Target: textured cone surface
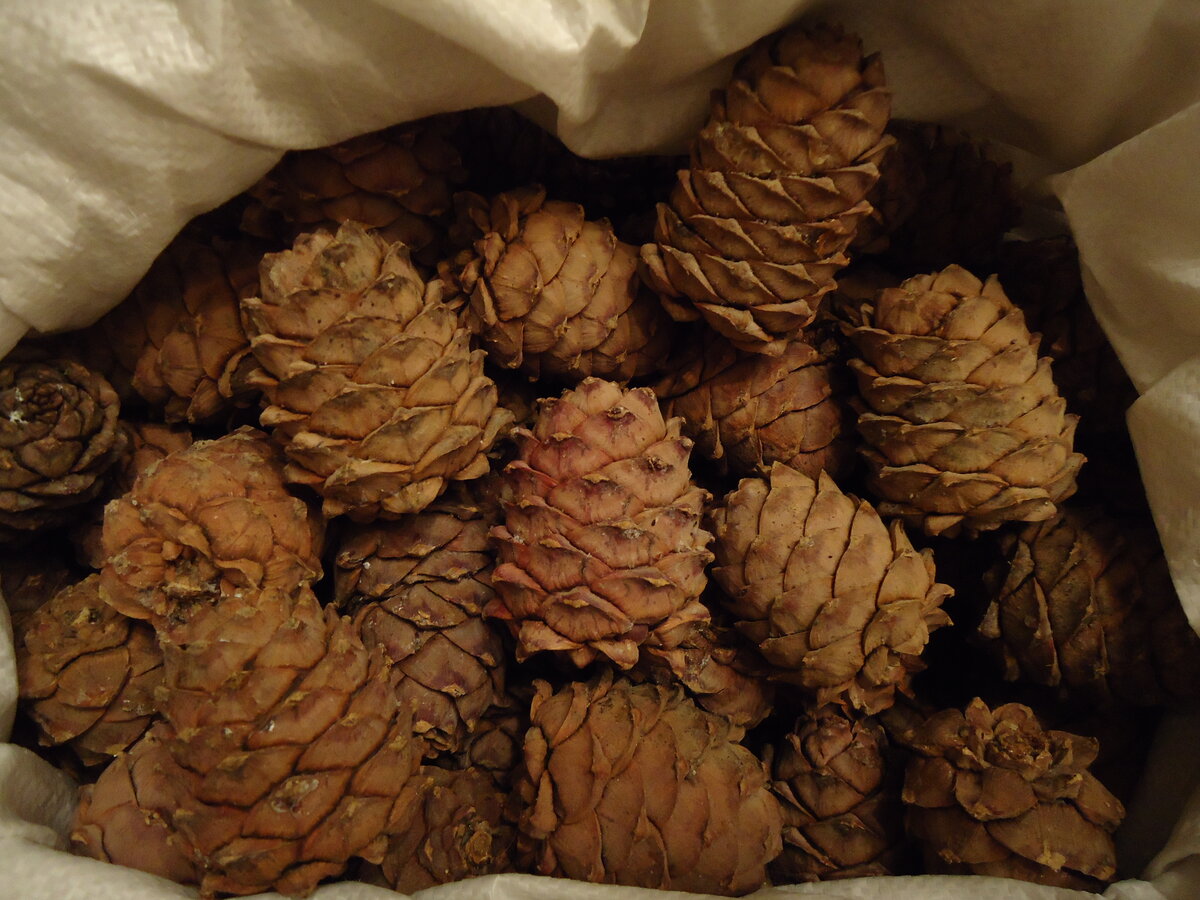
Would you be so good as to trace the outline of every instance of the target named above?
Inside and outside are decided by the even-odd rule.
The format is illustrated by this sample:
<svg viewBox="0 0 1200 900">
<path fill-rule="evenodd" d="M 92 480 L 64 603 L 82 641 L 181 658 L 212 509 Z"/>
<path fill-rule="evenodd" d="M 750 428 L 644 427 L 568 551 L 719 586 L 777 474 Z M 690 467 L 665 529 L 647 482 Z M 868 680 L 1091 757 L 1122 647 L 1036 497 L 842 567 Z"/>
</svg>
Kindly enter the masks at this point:
<svg viewBox="0 0 1200 900">
<path fill-rule="evenodd" d="M 911 673 L 922 668 L 919 658 L 932 630 L 950 621 L 940 607 L 953 590 L 936 582 L 932 552 L 914 550 L 898 521 L 886 527 L 871 504 L 843 493 L 825 473 L 817 481 L 778 463 L 767 478 L 744 479 L 713 514 L 717 563 L 712 575 L 729 596 L 729 607 L 743 633 L 754 642 L 774 669 L 774 678 L 802 686 L 821 705 L 836 701 L 870 713 L 890 707 L 896 690 L 907 691 Z"/>
<path fill-rule="evenodd" d="M 61 546 L 56 542 L 39 542 L 32 545 L 0 552 L 0 593 L 9 612 L 14 632 L 18 631 L 27 617 L 54 597 L 60 590 L 77 582 L 85 573 L 77 572 L 73 564 L 64 556 Z"/>
<path fill-rule="evenodd" d="M 1096 741 L 1063 732 L 1044 730 L 1028 707 L 1010 703 L 991 710 L 977 698 L 963 712 L 948 710 L 932 716 L 911 735 L 916 754 L 907 767 L 903 792 L 909 833 L 922 843 L 930 872 L 991 875 L 1097 892 L 1116 875 L 1115 852 L 1111 835 L 1124 817 L 1124 808 L 1087 770 L 1097 753 Z"/>
<path fill-rule="evenodd" d="M 888 759 L 886 735 L 874 720 L 851 718 L 830 706 L 799 718 L 793 730 L 773 748 L 768 763 L 772 779 L 772 789 L 780 801 L 784 820 L 782 853 L 768 869 L 775 883 L 788 883 L 881 875 L 902 874 L 903 810 L 900 798 L 900 773 Z"/>
<path fill-rule="evenodd" d="M 280 452 L 263 433 L 246 427 L 217 440 L 199 442 L 168 456 L 141 476 L 130 492 L 107 507 L 102 538 L 107 559 L 101 574 L 105 600 L 127 616 L 149 620 L 159 629 L 168 619 L 174 626 L 185 622 L 194 604 L 211 600 L 215 596 L 275 587 L 289 591 L 319 578 L 324 523 L 304 502 L 288 494 Z"/>
<path fill-rule="evenodd" d="M 162 680 L 162 656 L 151 627 L 126 617 L 109 607 L 100 596 L 98 574 L 66 588 L 22 622 L 16 633 L 19 695 L 30 715 L 38 724 L 44 744 L 69 743 L 86 765 L 103 763 L 138 740 L 148 728 L 156 710 L 154 691 Z"/>
<path fill-rule="evenodd" d="M 0 366 L 0 541 L 14 536 L 11 532 L 25 532 L 62 524 L 77 516 L 79 507 L 102 492 L 108 472 L 124 451 L 125 437 L 118 425 L 119 403 L 116 393 L 105 379 L 73 361 L 54 360 L 46 362 L 12 363 Z"/>
<path fill-rule="evenodd" d="M 693 483 L 688 465 L 691 442 L 680 436 L 678 420 L 664 421 L 653 393 L 645 388 L 628 390 L 598 379 L 585 379 L 578 388 L 544 404 L 534 430 L 515 429 L 519 457 L 506 467 L 505 524 L 492 530 L 499 555 L 492 582 L 498 596 L 486 613 L 507 621 L 516 639 L 519 661 L 539 651 L 556 651 L 580 666 L 605 657 L 624 669 L 636 664 L 641 643 L 684 622 L 707 620 L 708 612 L 698 599 L 706 583 L 704 568 L 712 557 L 705 547 L 711 538 L 699 522 L 706 492 Z"/>
<path fill-rule="evenodd" d="M 824 469 L 837 480 L 850 470 L 854 461 L 854 414 L 838 397 L 845 396 L 843 380 L 825 345 L 820 349 L 801 340 L 791 341 L 777 358 L 741 351 L 706 328 L 681 356 L 665 367 L 670 373 L 652 387 L 663 406 L 664 416 L 682 416 L 684 433 L 696 442 L 696 453 L 714 460 L 722 473 L 749 475 L 767 471 L 774 462 L 782 462 L 814 478 Z"/>
<path fill-rule="evenodd" d="M 352 611 L 363 642 L 368 648 L 379 646 L 393 663 L 392 675 L 399 700 L 414 707 L 414 726 L 437 750 L 454 751 L 503 691 L 504 647 L 494 625 L 484 620 L 481 612 L 494 595 L 489 579 L 494 562 L 487 538 L 493 520 L 464 492 L 454 500 L 444 498 L 425 510 L 393 522 L 358 527 L 344 534 L 337 557 L 335 596 L 339 608 Z"/>
<path fill-rule="evenodd" d="M 1049 358 L 1038 359 L 1037 339 L 1028 333 L 1021 311 L 1010 302 L 995 277 L 983 283 L 961 267 L 952 266 L 937 274 L 912 277 L 896 288 L 881 290 L 873 304 L 863 309 L 864 323 L 850 332 L 860 357 L 849 362 L 858 379 L 861 400 L 858 428 L 867 445 L 863 450 L 870 472 L 869 482 L 884 515 L 898 516 L 932 534 L 978 533 L 1009 521 L 1041 521 L 1055 515 L 1056 503 L 1071 495 L 1083 457 L 1072 449 L 1077 417 L 1066 413 L 1066 405 L 1052 381 Z"/>
<path fill-rule="evenodd" d="M 361 644 L 350 621 L 322 608 L 309 588 L 228 595 L 196 609 L 185 627 L 176 628 L 163 645 L 165 680 L 160 708 L 172 731 L 165 743 L 184 774 L 182 794 L 171 820 L 203 866 L 202 893 L 250 894 L 274 889 L 290 897 L 311 893 L 320 880 L 340 873 L 354 855 L 378 859 L 387 834 L 403 825 L 412 814 L 410 780 L 419 765 L 420 744 L 412 735 L 411 713 L 399 705 L 391 689 L 387 661 Z"/>
<path fill-rule="evenodd" d="M 669 320 L 653 296 L 642 290 L 637 273 L 637 249 L 618 241 L 608 221 L 586 221 L 582 205 L 546 199 L 543 188 L 525 188 L 498 195 L 490 204 L 478 197 L 461 199 L 465 214 L 481 234 L 456 277 L 463 291 L 471 298 L 467 320 L 497 366 L 522 370 L 533 379 L 547 376 L 576 381 L 588 376 L 625 380 L 657 369 L 665 352 Z"/>
<path fill-rule="evenodd" d="M 532 726 L 525 738 L 525 768 L 517 789 L 527 806 L 519 822 L 518 846 L 533 872 L 595 882 L 725 895 L 742 895 L 763 885 L 766 865 L 780 851 L 780 812 L 759 762 L 738 742 L 742 730 L 699 709 L 678 690 L 651 684 L 634 685 L 604 676 L 589 683 L 575 682 L 555 694 L 542 682 L 531 708 Z"/>
<path fill-rule="evenodd" d="M 456 769 L 473 768 L 487 773 L 497 787 L 505 793 L 511 793 L 514 778 L 522 757 L 524 735 L 529 725 L 528 704 L 506 698 L 507 705 L 494 706 L 481 716 L 474 729 L 465 739 L 459 751 L 445 763 Z"/>
<path fill-rule="evenodd" d="M 1200 639 L 1191 628 L 1178 601 L 1153 525 L 1115 519 L 1094 508 L 1065 510 L 1054 519 L 1001 537 L 1005 559 L 990 573 L 997 592 L 979 629 L 1003 661 L 1006 677 L 1061 688 L 1071 695 L 1102 703 L 1162 704 L 1200 699 Z"/>
<path fill-rule="evenodd" d="M 182 884 L 198 884 L 201 876 L 190 846 L 171 825 L 171 816 L 180 799 L 181 776 L 186 777 L 164 747 L 159 728 L 150 732 L 129 750 L 112 761 L 94 784 L 83 787 L 70 830 L 70 849 L 76 854 L 148 872 Z"/>
<path fill-rule="evenodd" d="M 506 798 L 498 789 L 488 773 L 475 769 L 453 770 L 426 768 L 415 779 L 421 799 L 416 814 L 407 828 L 391 837 L 380 868 L 383 883 L 397 891 L 406 894 L 437 885 L 479 876 L 514 871 L 510 855 L 515 839 L 515 827 L 503 817 Z"/>
<path fill-rule="evenodd" d="M 448 481 L 476 478 L 488 471 L 487 451 L 510 416 L 496 406 L 496 386 L 483 372 L 483 351 L 470 351 L 468 330 L 459 326 L 455 314 L 441 302 L 439 281 L 426 285 L 409 260 L 407 250 L 349 223 L 334 236 L 324 232 L 299 238 L 293 250 L 264 258 L 261 297 L 242 302 L 254 354 L 263 368 L 262 381 L 267 404 L 260 420 L 286 448 L 288 480 L 313 487 L 322 497 L 325 516 L 345 515 L 362 521 L 420 511 L 445 490 Z"/>
<path fill-rule="evenodd" d="M 243 229 L 290 244 L 300 234 L 323 228 L 332 231 L 345 222 L 354 221 L 379 231 L 388 242 L 404 242 L 424 264 L 431 264 L 440 258 L 453 187 L 465 177 L 458 152 L 448 140 L 452 123 L 441 116 L 392 127 L 320 149 L 288 152 L 274 169 L 249 191 L 253 201 L 244 214 Z"/>
<path fill-rule="evenodd" d="M 822 296 L 830 290 L 860 220 L 872 210 L 865 194 L 879 177 L 878 163 L 891 141 L 882 135 L 890 113 L 890 94 L 883 85 L 883 68 L 877 56 L 863 58 L 860 40 L 823 25 L 815 29 L 793 28 L 758 42 L 738 66 L 728 87 L 715 97 L 710 118 L 694 144 L 690 169 L 681 170 L 668 204 L 660 204 L 654 242 L 641 249 L 649 283 L 663 295 L 668 311 L 679 320 L 700 317 L 745 350 L 776 355 L 814 318 Z"/>
</svg>

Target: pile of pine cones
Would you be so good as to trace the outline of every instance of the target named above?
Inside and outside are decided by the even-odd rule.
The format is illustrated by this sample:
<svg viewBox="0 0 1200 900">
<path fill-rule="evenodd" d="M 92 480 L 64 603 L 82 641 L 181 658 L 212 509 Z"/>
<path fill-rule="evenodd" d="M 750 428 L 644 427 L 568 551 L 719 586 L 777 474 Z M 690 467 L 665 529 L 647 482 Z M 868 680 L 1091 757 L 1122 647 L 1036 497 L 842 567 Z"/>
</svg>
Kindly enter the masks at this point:
<svg viewBox="0 0 1200 900">
<path fill-rule="evenodd" d="M 1009 170 L 974 139 L 945 127 L 892 120 L 881 60 L 835 26 L 794 27 L 753 45 L 713 104 L 688 157 L 584 161 L 507 109 L 475 110 L 399 126 L 321 150 L 290 153 L 257 187 L 185 228 L 126 301 L 81 333 L 27 338 L 0 366 L 0 573 L 16 631 L 24 739 L 83 783 L 70 841 L 77 852 L 196 885 L 206 897 L 274 890 L 301 897 L 329 878 L 356 878 L 407 891 L 482 874 L 512 872 L 737 896 L 771 883 L 919 872 L 976 873 L 1096 890 L 1118 874 L 1112 836 L 1156 706 L 1200 695 L 1200 643 L 1181 612 L 1140 493 L 1121 413 L 1135 395 L 1086 305 L 1070 240 L 1004 241 L 1018 217 Z"/>
</svg>

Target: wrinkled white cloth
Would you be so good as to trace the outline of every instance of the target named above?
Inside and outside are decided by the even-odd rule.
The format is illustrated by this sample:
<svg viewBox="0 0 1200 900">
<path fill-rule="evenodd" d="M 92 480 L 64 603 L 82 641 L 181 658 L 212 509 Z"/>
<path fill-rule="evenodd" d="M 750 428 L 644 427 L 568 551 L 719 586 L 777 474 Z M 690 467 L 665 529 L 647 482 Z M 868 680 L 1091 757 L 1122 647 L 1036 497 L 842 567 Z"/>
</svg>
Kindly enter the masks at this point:
<svg viewBox="0 0 1200 900">
<path fill-rule="evenodd" d="M 6 352 L 29 326 L 45 331 L 84 325 L 121 300 L 183 223 L 254 183 L 287 148 L 320 146 L 400 121 L 473 106 L 518 102 L 584 156 L 681 149 L 705 116 L 708 91 L 724 82 L 737 53 L 754 39 L 806 13 L 839 19 L 884 55 L 898 115 L 954 124 L 1010 146 L 1026 196 L 1034 205 L 1061 202 L 1079 243 L 1089 297 L 1142 395 L 1129 417 L 1145 480 L 1179 591 L 1193 623 L 1200 625 L 1200 468 L 1192 449 L 1200 443 L 1200 101 L 1200 12 L 1193 0 L 825 0 L 367 0 L 343 4 L 311 0 L 7 0 L 0 46 L 0 352 Z M 33 899 L 195 897 L 195 890 L 63 853 L 75 792 L 68 778 L 25 749 L 0 744 L 0 895 Z M 1200 718 L 1177 715 L 1162 732 L 1143 795 L 1130 811 L 1137 834 L 1121 838 L 1150 880 L 1120 881 L 1105 893 L 1112 900 L 1183 900 L 1200 896 L 1200 798 L 1193 773 Z M 769 888 L 759 898 L 1063 900 L 1086 894 L 1002 880 L 926 877 Z M 655 900 L 672 894 L 503 875 L 422 892 L 424 900 Z M 11 641 L 0 638 L 0 734 L 8 734 L 17 695 Z M 316 892 L 318 900 L 367 900 L 398 895 L 362 885 L 329 885 Z"/>
</svg>

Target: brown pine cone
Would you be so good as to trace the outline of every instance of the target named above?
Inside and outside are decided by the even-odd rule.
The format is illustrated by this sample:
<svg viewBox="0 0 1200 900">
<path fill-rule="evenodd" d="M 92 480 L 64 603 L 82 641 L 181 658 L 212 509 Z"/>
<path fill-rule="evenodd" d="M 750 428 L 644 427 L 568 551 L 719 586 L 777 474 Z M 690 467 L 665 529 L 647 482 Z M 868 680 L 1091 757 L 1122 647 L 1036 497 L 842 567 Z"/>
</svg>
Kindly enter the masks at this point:
<svg viewBox="0 0 1200 900">
<path fill-rule="evenodd" d="M 0 542 L 16 540 L 23 533 L 64 524 L 79 514 L 79 508 L 103 491 L 110 468 L 119 460 L 125 448 L 125 433 L 118 427 L 119 403 L 116 393 L 104 378 L 69 360 L 52 360 L 44 362 L 10 363 L 0 366 Z"/>
<path fill-rule="evenodd" d="M 886 526 L 870 504 L 843 493 L 824 472 L 816 481 L 781 464 L 773 465 L 769 478 L 744 479 L 712 514 L 717 564 L 712 576 L 725 589 L 738 629 L 756 645 L 774 669 L 773 678 L 801 686 L 821 705 L 835 701 L 872 714 L 893 705 L 895 691 L 908 691 L 911 674 L 923 668 L 919 658 L 933 630 L 950 622 L 941 606 L 953 589 L 936 581 L 932 551 L 915 552 L 899 522 Z"/>
<path fill-rule="evenodd" d="M 768 868 L 776 883 L 808 882 L 870 876 L 904 874 L 904 846 L 903 809 L 900 798 L 900 771 L 889 756 L 887 738 L 882 728 L 871 718 L 853 718 L 830 706 L 801 716 L 782 742 L 767 747 L 766 763 L 772 778 L 772 789 L 780 801 L 784 819 L 782 852 Z"/>
<path fill-rule="evenodd" d="M 65 588 L 21 623 L 15 634 L 18 685 L 23 707 L 39 726 L 41 742 L 47 745 L 69 743 L 85 765 L 99 765 L 134 744 L 147 730 L 156 712 L 155 690 L 162 681 L 162 656 L 152 628 L 115 611 L 101 599 L 99 575 L 92 575 L 77 584 Z"/>
<path fill-rule="evenodd" d="M 860 40 L 828 25 L 807 29 L 797 26 L 758 41 L 739 63 L 727 88 L 714 96 L 710 118 L 694 144 L 690 169 L 682 170 L 668 204 L 660 204 L 654 243 L 641 249 L 648 282 L 662 294 L 670 315 L 682 321 L 700 316 L 743 350 L 776 355 L 814 318 L 821 299 L 833 286 L 834 275 L 849 262 L 844 252 L 871 206 L 864 198 L 879 176 L 878 163 L 891 141 L 883 135 L 891 108 L 879 56 L 863 57 Z"/>
<path fill-rule="evenodd" d="M 1009 703 L 992 710 L 976 698 L 963 711 L 949 710 L 933 715 L 912 735 L 916 755 L 908 764 L 903 792 L 909 832 L 923 844 L 928 871 L 940 873 L 991 875 L 1099 893 L 1117 872 L 1112 833 L 1124 817 L 1124 807 L 1087 771 L 1098 750 L 1095 740 L 1057 731 L 1045 731 L 1028 707 Z"/>
<path fill-rule="evenodd" d="M 514 778 L 521 759 L 524 735 L 529 726 L 528 705 L 512 699 L 505 699 L 506 705 L 493 706 L 480 717 L 473 731 L 467 735 L 459 751 L 451 757 L 442 757 L 438 764 L 460 769 L 473 768 L 488 773 L 497 787 L 506 793 L 511 793 Z"/>
<path fill-rule="evenodd" d="M 932 534 L 979 533 L 1009 521 L 1041 521 L 1054 515 L 1057 503 L 1072 494 L 1083 457 L 1072 450 L 1076 416 L 1069 415 L 1052 379 L 1049 358 L 1038 359 L 1037 340 L 1028 333 L 1021 311 L 1010 302 L 994 276 L 984 284 L 960 266 L 952 266 L 937 274 L 911 277 L 898 288 L 881 290 L 873 304 L 862 308 L 863 323 L 850 332 L 861 358 L 849 362 L 858 379 L 861 401 L 858 428 L 868 446 L 862 450 L 870 471 L 869 482 L 884 516 L 898 516 Z"/>
<path fill-rule="evenodd" d="M 436 750 L 455 751 L 485 712 L 503 693 L 505 651 L 500 636 L 481 614 L 494 595 L 489 579 L 494 563 L 487 536 L 494 519 L 465 490 L 453 498 L 446 496 L 423 511 L 392 522 L 354 528 L 343 535 L 336 560 L 335 600 L 339 608 L 352 613 L 365 647 L 381 647 L 393 665 L 392 675 L 399 700 L 414 707 L 414 727 Z"/>
<path fill-rule="evenodd" d="M 48 602 L 61 590 L 77 582 L 85 576 L 65 554 L 58 541 L 40 541 L 29 546 L 0 551 L 0 595 L 8 609 L 14 632 L 20 629 L 25 619 L 33 612 Z"/>
<path fill-rule="evenodd" d="M 409 261 L 407 250 L 353 224 L 343 225 L 335 237 L 324 231 L 300 238 L 292 251 L 267 256 L 263 261 L 262 296 L 242 302 L 267 404 L 260 420 L 286 449 L 288 481 L 310 486 L 322 496 L 325 517 L 345 515 L 357 521 L 394 517 L 423 509 L 444 491 L 449 481 L 477 478 L 490 469 L 486 453 L 510 416 L 496 406 L 496 385 L 483 372 L 483 351 L 471 351 L 469 334 L 441 301 L 440 282 L 425 283 Z"/>
<path fill-rule="evenodd" d="M 590 378 L 543 406 L 533 431 L 514 429 L 518 458 L 505 467 L 505 524 L 492 530 L 500 559 L 491 579 L 497 595 L 486 614 L 506 621 L 516 639 L 519 662 L 540 651 L 554 651 L 581 667 L 600 657 L 628 669 L 638 661 L 639 647 L 658 632 L 710 617 L 698 599 L 704 587 L 710 536 L 699 523 L 706 492 L 693 483 L 688 465 L 691 442 L 679 435 L 679 419 L 664 422 L 656 398 L 647 388 L 625 390 L 612 383 Z"/>
<path fill-rule="evenodd" d="M 107 560 L 100 575 L 105 600 L 120 612 L 162 627 L 165 621 L 181 625 L 196 607 L 221 596 L 273 587 L 290 591 L 319 579 L 324 522 L 303 502 L 290 495 L 284 482 L 282 455 L 263 433 L 244 427 L 215 441 L 198 441 L 185 450 L 171 454 L 141 476 L 127 495 L 109 504 L 104 521 L 103 544 Z"/>
<path fill-rule="evenodd" d="M 529 187 L 500 194 L 489 203 L 479 196 L 460 197 L 463 212 L 481 236 L 473 242 L 474 251 L 457 257 L 458 268 L 453 280 L 470 299 L 466 320 L 497 366 L 521 370 L 532 379 L 550 377 L 576 382 L 588 376 L 625 380 L 657 370 L 666 351 L 669 321 L 652 295 L 643 290 L 637 274 L 637 248 L 618 241 L 608 221 L 586 221 L 582 205 L 547 199 L 543 187 Z"/>
<path fill-rule="evenodd" d="M 1005 559 L 990 572 L 995 595 L 979 629 L 1003 662 L 1005 677 L 1058 688 L 1072 696 L 1107 705 L 1117 701 L 1140 706 L 1200 700 L 1200 640 L 1181 608 L 1153 524 L 1112 518 L 1098 509 L 1065 509 L 1058 517 L 1000 537 Z"/>
<path fill-rule="evenodd" d="M 586 881 L 731 896 L 749 893 L 764 884 L 766 864 L 780 852 L 780 812 L 760 763 L 738 742 L 743 732 L 723 719 L 700 710 L 678 690 L 651 684 L 634 685 L 606 674 L 594 681 L 572 683 L 556 693 L 540 682 L 531 710 L 532 725 L 524 741 L 524 772 L 516 788 L 526 807 L 519 821 L 518 850 L 532 872 Z"/>
</svg>

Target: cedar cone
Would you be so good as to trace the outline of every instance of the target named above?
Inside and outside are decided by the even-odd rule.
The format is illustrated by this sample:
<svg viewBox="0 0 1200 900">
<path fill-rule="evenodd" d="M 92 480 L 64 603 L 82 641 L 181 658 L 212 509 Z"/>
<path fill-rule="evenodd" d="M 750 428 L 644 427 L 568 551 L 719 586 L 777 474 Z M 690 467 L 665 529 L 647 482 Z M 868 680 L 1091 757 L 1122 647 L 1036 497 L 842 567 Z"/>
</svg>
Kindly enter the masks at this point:
<svg viewBox="0 0 1200 900">
<path fill-rule="evenodd" d="M 14 549 L 0 550 L 0 595 L 8 609 L 14 633 L 21 629 L 23 621 L 33 612 L 48 602 L 62 589 L 85 577 L 64 554 L 59 542 L 40 541 L 31 546 L 24 546 Z"/>
<path fill-rule="evenodd" d="M 0 366 L 0 542 L 17 539 L 18 534 L 71 522 L 82 505 L 102 492 L 108 472 L 124 451 L 125 433 L 118 427 L 119 401 L 108 381 L 76 362 L 61 359 L 42 362 L 10 363 Z"/>
<path fill-rule="evenodd" d="M 990 572 L 995 594 L 979 629 L 1003 661 L 1005 678 L 1056 687 L 1072 695 L 1108 705 L 1115 700 L 1142 706 L 1200 699 L 1200 640 L 1181 609 L 1153 524 L 1115 519 L 1094 508 L 1065 510 L 1055 518 L 1000 537 L 1005 559 Z"/>
<path fill-rule="evenodd" d="M 266 256 L 263 263 L 262 296 L 242 302 L 267 404 L 260 421 L 271 428 L 288 455 L 287 479 L 314 488 L 323 498 L 326 517 L 344 514 L 357 521 L 394 517 L 424 508 L 446 488 L 448 481 L 473 479 L 488 471 L 487 451 L 510 416 L 497 408 L 495 384 L 483 373 L 483 351 L 470 351 L 468 333 L 441 301 L 440 282 L 425 284 L 409 260 L 408 251 L 353 223 L 342 226 L 335 236 L 323 232 L 298 238 L 294 250 Z"/>
<path fill-rule="evenodd" d="M 1028 707 L 1009 703 L 992 710 L 976 698 L 963 711 L 949 710 L 931 716 L 913 735 L 915 755 L 907 767 L 903 792 L 909 831 L 923 846 L 929 872 L 999 876 L 1099 893 L 1116 873 L 1115 853 L 1111 835 L 1124 816 L 1123 806 L 1087 771 L 1097 752 L 1096 740 L 1057 731 L 1045 731 Z"/>
<path fill-rule="evenodd" d="M 652 684 L 632 685 L 607 673 L 589 683 L 573 682 L 557 693 L 540 681 L 531 709 L 532 726 L 525 737 L 524 772 L 516 788 L 526 807 L 519 820 L 518 848 L 532 872 L 594 882 L 723 895 L 747 894 L 764 884 L 766 864 L 780 852 L 780 812 L 761 765 L 739 742 L 743 730 L 697 708 L 680 690 Z"/>
<path fill-rule="evenodd" d="M 886 526 L 869 503 L 842 493 L 824 472 L 816 481 L 777 462 L 767 478 L 745 478 L 712 514 L 717 562 L 712 576 L 725 590 L 739 629 L 752 640 L 775 669 L 773 678 L 802 686 L 821 705 L 835 701 L 872 714 L 893 705 L 895 690 L 908 691 L 910 674 L 923 668 L 919 659 L 931 631 L 950 622 L 940 606 L 954 591 L 936 582 L 932 551 L 915 552 L 899 522 Z"/>
<path fill-rule="evenodd" d="M 985 285 L 961 267 L 951 266 L 938 274 L 912 277 L 894 289 L 884 289 L 862 311 L 862 321 L 850 334 L 862 358 L 849 361 L 858 378 L 861 400 L 858 427 L 868 446 L 862 450 L 870 470 L 869 487 L 881 498 L 880 513 L 900 517 L 934 535 L 975 534 L 1009 521 L 1040 521 L 1055 515 L 1056 503 L 1071 495 L 1083 457 L 1071 449 L 1077 416 L 1068 415 L 1052 379 L 1049 358 L 1038 359 L 1037 341 L 1026 329 L 1021 311 L 1010 302 L 994 275 Z"/>
<path fill-rule="evenodd" d="M 150 626 L 119 614 L 100 598 L 100 575 L 92 575 L 77 584 L 65 588 L 21 623 L 15 634 L 19 697 L 38 726 L 43 745 L 69 743 L 86 766 L 107 763 L 112 757 L 131 746 L 146 732 L 157 710 L 153 692 L 162 681 L 162 655 Z"/>
<path fill-rule="evenodd" d="M 588 376 L 625 380 L 656 370 L 666 352 L 669 321 L 652 295 L 643 289 L 637 273 L 637 249 L 618 240 L 607 220 L 587 221 L 582 205 L 547 199 L 543 187 L 529 187 L 500 194 L 489 203 L 477 195 L 460 195 L 461 214 L 480 234 L 473 249 L 456 258 L 457 271 L 452 279 L 470 299 L 466 320 L 497 366 L 524 371 L 532 380 L 547 376 L 576 382 Z"/>
<path fill-rule="evenodd" d="M 693 483 L 688 465 L 691 442 L 680 435 L 678 418 L 665 423 L 653 393 L 645 388 L 625 390 L 610 382 L 591 378 L 543 405 L 534 430 L 514 429 L 518 458 L 506 466 L 505 524 L 491 530 L 500 556 L 492 577 L 497 596 L 485 613 L 507 621 L 516 639 L 518 661 L 544 649 L 564 654 L 578 667 L 603 657 L 626 669 L 638 661 L 639 647 L 687 621 L 705 621 L 710 615 L 698 599 L 706 583 L 704 568 L 712 558 L 706 547 L 710 537 L 699 522 L 706 492 Z"/>
<path fill-rule="evenodd" d="M 807 29 L 798 26 L 760 40 L 739 63 L 726 90 L 714 94 L 710 118 L 693 146 L 690 169 L 681 170 L 668 204 L 660 204 L 654 243 L 641 248 L 648 281 L 662 295 L 670 315 L 681 320 L 701 317 L 744 350 L 776 355 L 812 320 L 837 271 L 848 263 L 845 252 L 861 219 L 872 211 L 865 197 L 879 176 L 878 163 L 892 141 L 883 134 L 891 108 L 878 55 L 863 58 L 860 40 L 830 25 Z"/>
</svg>

